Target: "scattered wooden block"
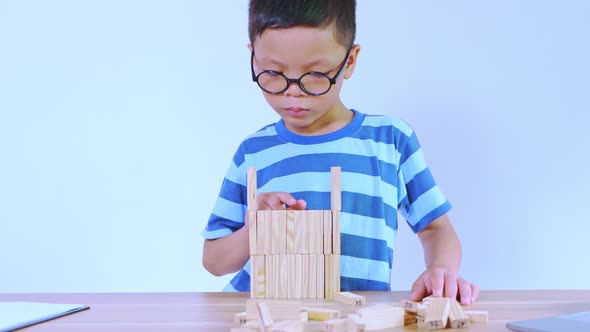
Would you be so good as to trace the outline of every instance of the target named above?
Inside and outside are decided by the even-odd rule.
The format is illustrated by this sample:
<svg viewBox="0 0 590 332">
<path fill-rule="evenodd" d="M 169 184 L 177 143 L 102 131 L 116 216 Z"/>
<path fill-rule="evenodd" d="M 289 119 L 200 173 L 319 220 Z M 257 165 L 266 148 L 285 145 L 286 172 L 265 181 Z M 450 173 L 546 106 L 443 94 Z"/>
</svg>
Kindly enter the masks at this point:
<svg viewBox="0 0 590 332">
<path fill-rule="evenodd" d="M 303 307 L 302 309 L 307 312 L 309 320 L 319 321 L 323 321 L 332 320 L 340 318 L 342 314 L 341 311 L 333 309 L 313 307 Z"/>
<path fill-rule="evenodd" d="M 239 327 L 237 328 L 232 328 L 231 327 L 230 332 L 253 332 L 257 330 L 247 327 Z"/>
<path fill-rule="evenodd" d="M 365 332 L 366 330 L 366 326 L 364 320 L 361 319 L 359 315 L 355 314 L 349 314 L 348 316 L 347 327 L 347 331 L 350 332 Z"/>
<path fill-rule="evenodd" d="M 247 321 L 247 314 L 244 310 L 244 312 L 236 313 L 234 316 L 234 322 L 241 325 L 245 324 Z"/>
<path fill-rule="evenodd" d="M 362 308 L 356 310 L 357 313 L 364 322 L 365 324 L 365 330 L 368 331 L 404 326 L 404 315 L 405 311 L 402 307 L 386 304 L 381 304 Z"/>
<path fill-rule="evenodd" d="M 425 318 L 423 319 L 427 329 L 440 329 L 446 327 L 450 309 L 450 303 L 448 298 L 436 298 L 430 300 L 428 306 Z"/>
<path fill-rule="evenodd" d="M 464 310 L 465 314 L 469 317 L 471 323 L 487 323 L 488 321 L 488 313 L 489 312 L 485 311 Z"/>
<path fill-rule="evenodd" d="M 348 328 L 348 318 L 342 318 L 338 319 L 334 319 L 325 321 L 322 322 L 321 327 L 322 331 L 333 332 L 347 332 Z"/>
<path fill-rule="evenodd" d="M 348 304 L 350 304 L 353 306 L 362 306 L 366 305 L 366 298 L 357 294 L 356 294 L 349 292 L 335 292 L 333 296 L 334 300 L 340 302 Z"/>
<path fill-rule="evenodd" d="M 258 319 L 259 326 L 261 332 L 267 332 L 273 324 L 273 320 L 271 315 L 265 302 L 259 302 L 256 304 Z"/>
<path fill-rule="evenodd" d="M 448 325 L 452 328 L 463 328 L 469 326 L 469 318 L 459 303 L 455 299 L 450 299 L 450 305 L 449 318 L 449 323 Z"/>
<path fill-rule="evenodd" d="M 408 300 L 402 299 L 400 302 L 401 307 L 410 312 L 417 313 L 419 302 L 410 301 Z"/>
<path fill-rule="evenodd" d="M 252 321 L 252 320 L 256 321 L 258 317 L 257 308 L 257 303 L 265 303 L 270 314 L 273 319 L 277 321 L 286 320 L 301 320 L 301 313 L 303 312 L 301 304 L 298 302 L 289 301 L 269 300 L 261 300 L 251 299 L 246 302 L 246 313 L 248 322 Z"/>
<path fill-rule="evenodd" d="M 267 331 L 272 332 L 299 332 L 303 331 L 305 325 L 303 320 L 286 320 L 274 323 Z"/>
<path fill-rule="evenodd" d="M 417 315 L 416 313 L 405 310 L 404 313 L 404 326 L 412 325 L 417 323 Z"/>
</svg>

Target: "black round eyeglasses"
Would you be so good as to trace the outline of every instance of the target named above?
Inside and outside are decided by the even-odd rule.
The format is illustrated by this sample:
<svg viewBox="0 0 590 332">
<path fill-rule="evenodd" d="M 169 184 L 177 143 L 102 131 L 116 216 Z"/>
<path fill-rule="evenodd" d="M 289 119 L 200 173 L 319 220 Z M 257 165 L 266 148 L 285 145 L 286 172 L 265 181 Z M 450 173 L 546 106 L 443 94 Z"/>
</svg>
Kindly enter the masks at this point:
<svg viewBox="0 0 590 332">
<path fill-rule="evenodd" d="M 352 46 L 348 50 L 344 59 L 334 77 L 330 77 L 325 73 L 316 71 L 312 71 L 305 73 L 296 79 L 288 77 L 279 71 L 271 70 L 265 70 L 258 74 L 255 74 L 253 65 L 254 59 L 254 50 L 252 50 L 251 57 L 251 68 L 252 78 L 262 90 L 270 94 L 281 94 L 285 92 L 293 82 L 294 83 L 298 84 L 302 91 L 310 95 L 317 96 L 325 94 L 329 91 L 332 85 L 336 84 L 337 80 L 342 73 L 349 57 Z"/>
</svg>

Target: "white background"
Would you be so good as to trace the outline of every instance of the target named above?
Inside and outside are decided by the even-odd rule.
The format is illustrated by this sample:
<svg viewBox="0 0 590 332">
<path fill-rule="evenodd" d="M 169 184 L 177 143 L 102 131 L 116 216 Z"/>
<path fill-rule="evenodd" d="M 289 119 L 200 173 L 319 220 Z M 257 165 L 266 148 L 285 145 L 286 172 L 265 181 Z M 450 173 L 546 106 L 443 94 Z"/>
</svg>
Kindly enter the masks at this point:
<svg viewBox="0 0 590 332">
<path fill-rule="evenodd" d="M 108 1 L 0 1 L 0 292 L 218 291 L 231 277 L 216 278 L 206 272 L 201 263 L 203 230 L 234 150 L 244 137 L 277 118 L 250 79 L 246 1 Z M 464 247 L 462 274 L 485 289 L 590 288 L 588 260 L 590 226 L 587 211 L 590 196 L 589 67 L 590 2 L 579 0 L 392 1 L 358 0 L 357 41 L 362 47 L 355 75 L 346 83 L 341 96 L 346 105 L 366 113 L 396 115 L 408 121 L 417 131 L 430 166 L 438 182 L 454 206 L 450 214 Z M 392 289 L 407 290 L 423 268 L 422 251 L 416 237 L 403 222 L 396 241 Z"/>
</svg>

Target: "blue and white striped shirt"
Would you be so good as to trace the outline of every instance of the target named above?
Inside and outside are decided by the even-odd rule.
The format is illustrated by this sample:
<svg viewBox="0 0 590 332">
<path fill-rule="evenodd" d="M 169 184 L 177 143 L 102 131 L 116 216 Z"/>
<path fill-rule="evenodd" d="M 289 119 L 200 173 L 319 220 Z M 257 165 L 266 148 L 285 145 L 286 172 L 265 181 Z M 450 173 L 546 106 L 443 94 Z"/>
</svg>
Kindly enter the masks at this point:
<svg viewBox="0 0 590 332">
<path fill-rule="evenodd" d="M 363 114 L 353 109 L 354 118 L 347 126 L 335 132 L 317 136 L 304 136 L 295 134 L 287 130 L 282 120 L 263 128 L 243 141 L 236 152 L 222 185 L 220 193 L 207 225 L 202 234 L 205 239 L 214 239 L 228 235 L 244 226 L 244 216 L 247 208 L 246 171 L 249 166 L 257 167 L 257 192 L 289 192 L 297 199 L 305 199 L 309 210 L 330 210 L 331 166 L 341 166 L 341 178 L 342 201 L 341 212 L 341 291 L 366 290 L 390 290 L 390 283 L 395 235 L 398 225 L 397 211 L 401 213 L 414 232 L 420 231 L 432 221 L 450 210 L 451 206 L 437 186 L 427 166 L 417 138 L 413 130 L 401 119 L 388 116 Z M 233 291 L 250 291 L 249 261 L 224 290 Z"/>
</svg>

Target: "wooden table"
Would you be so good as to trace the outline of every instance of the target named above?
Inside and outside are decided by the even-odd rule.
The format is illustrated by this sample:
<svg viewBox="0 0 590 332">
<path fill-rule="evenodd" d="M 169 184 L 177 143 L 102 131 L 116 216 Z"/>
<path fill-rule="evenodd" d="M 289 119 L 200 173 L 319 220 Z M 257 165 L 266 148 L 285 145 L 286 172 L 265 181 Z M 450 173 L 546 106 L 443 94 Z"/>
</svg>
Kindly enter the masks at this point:
<svg viewBox="0 0 590 332">
<path fill-rule="evenodd" d="M 226 331 L 238 326 L 233 322 L 234 314 L 245 310 L 245 305 L 250 293 L 77 293 L 75 294 L 0 294 L 0 301 L 18 301 L 68 303 L 76 303 L 89 305 L 91 309 L 24 329 L 23 331 L 75 331 L 79 332 L 102 331 Z M 489 312 L 489 323 L 472 324 L 469 329 L 447 329 L 442 331 L 506 331 L 505 325 L 507 321 L 542 317 L 586 311 L 590 311 L 590 290 L 542 290 L 540 291 L 481 291 L 480 302 L 465 308 L 471 310 L 485 310 Z M 400 299 L 409 297 L 409 292 L 356 292 L 367 297 L 367 305 L 394 302 L 399 303 Z M 340 303 L 322 303 L 327 307 L 341 309 L 348 314 L 355 309 Z M 320 331 L 319 322 L 307 322 L 306 331 Z M 416 330 L 415 325 L 390 331 Z"/>
</svg>

